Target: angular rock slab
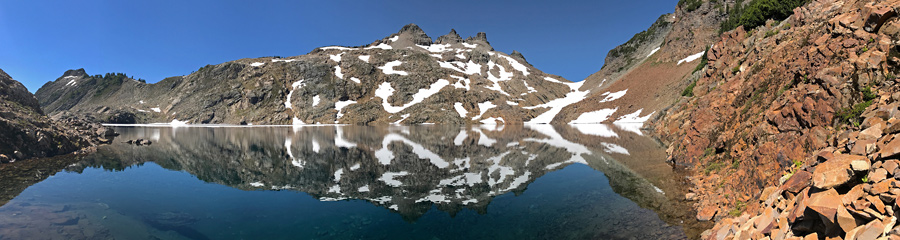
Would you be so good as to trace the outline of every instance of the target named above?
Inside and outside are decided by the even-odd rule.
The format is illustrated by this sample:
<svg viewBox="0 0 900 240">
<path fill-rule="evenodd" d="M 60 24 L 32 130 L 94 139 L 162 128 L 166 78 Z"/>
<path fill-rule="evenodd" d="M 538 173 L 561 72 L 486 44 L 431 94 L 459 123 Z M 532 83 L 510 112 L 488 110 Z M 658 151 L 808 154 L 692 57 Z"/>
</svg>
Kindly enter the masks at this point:
<svg viewBox="0 0 900 240">
<path fill-rule="evenodd" d="M 868 159 L 864 156 L 840 154 L 836 154 L 832 159 L 818 165 L 813 173 L 812 180 L 814 187 L 822 189 L 830 189 L 843 184 L 850 180 L 854 174 L 851 164 L 854 161 L 868 161 Z"/>
</svg>

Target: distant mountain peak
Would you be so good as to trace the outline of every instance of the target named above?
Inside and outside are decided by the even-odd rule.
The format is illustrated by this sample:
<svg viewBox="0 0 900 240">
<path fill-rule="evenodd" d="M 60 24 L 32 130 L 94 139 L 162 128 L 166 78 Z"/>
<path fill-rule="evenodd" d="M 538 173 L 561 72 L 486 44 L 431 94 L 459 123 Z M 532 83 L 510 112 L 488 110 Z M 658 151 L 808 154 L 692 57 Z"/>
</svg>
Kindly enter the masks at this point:
<svg viewBox="0 0 900 240">
<path fill-rule="evenodd" d="M 64 73 L 62 77 L 73 76 L 78 77 L 83 76 L 87 76 L 86 71 L 82 68 L 78 68 L 80 69 L 72 69 L 68 70 Z"/>
</svg>

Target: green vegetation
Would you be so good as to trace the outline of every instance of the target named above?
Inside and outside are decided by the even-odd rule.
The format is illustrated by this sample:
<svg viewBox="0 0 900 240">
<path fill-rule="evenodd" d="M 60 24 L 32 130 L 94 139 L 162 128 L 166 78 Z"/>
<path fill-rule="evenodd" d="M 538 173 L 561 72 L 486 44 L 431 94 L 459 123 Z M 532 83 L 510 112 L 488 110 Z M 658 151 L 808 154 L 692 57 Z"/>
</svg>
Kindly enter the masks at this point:
<svg viewBox="0 0 900 240">
<path fill-rule="evenodd" d="M 731 216 L 736 217 L 740 216 L 746 206 L 746 204 L 745 203 L 741 201 L 737 201 L 735 204 L 735 206 L 728 214 Z"/>
<path fill-rule="evenodd" d="M 703 1 L 704 0 L 680 0 L 677 5 L 681 7 L 686 11 L 684 12 L 691 12 L 697 9 L 702 5 Z"/>
<path fill-rule="evenodd" d="M 692 74 L 704 68 L 708 63 L 707 54 L 709 50 L 709 46 L 707 46 L 702 57 L 700 62 L 695 68 L 692 72 Z"/>
<path fill-rule="evenodd" d="M 116 91 L 120 88 L 122 84 L 128 77 L 123 73 L 107 73 L 102 77 L 97 77 L 100 75 L 97 75 L 91 80 L 96 81 L 96 90 L 94 94 L 95 97 L 104 96 Z"/>
<path fill-rule="evenodd" d="M 708 174 L 719 170 L 726 165 L 724 164 L 726 163 L 718 162 L 712 162 L 708 164 L 707 164 L 704 170 L 704 174 Z"/>
<path fill-rule="evenodd" d="M 737 0 L 729 15 L 727 20 L 722 23 L 720 28 L 720 32 L 724 32 L 732 30 L 743 25 L 745 29 L 752 29 L 762 25 L 769 19 L 773 19 L 779 21 L 785 19 L 793 13 L 793 9 L 805 4 L 810 0 L 751 0 L 745 7 L 742 0 Z"/>
<path fill-rule="evenodd" d="M 625 43 L 611 50 L 608 55 L 614 58 L 622 56 L 626 56 L 632 54 L 641 44 L 648 41 L 651 37 L 655 35 L 658 29 L 667 27 L 670 24 L 664 19 L 666 15 L 662 15 L 651 27 L 646 30 L 636 34 L 630 39 Z"/>
<path fill-rule="evenodd" d="M 732 68 L 732 73 L 736 74 L 736 73 L 740 72 L 740 66 L 736 66 Z"/>
<path fill-rule="evenodd" d="M 864 101 L 868 101 L 873 100 L 879 96 L 873 92 L 870 86 L 865 86 L 867 87 L 862 90 Z"/>
<path fill-rule="evenodd" d="M 844 123 L 851 124 L 854 126 L 858 126 L 861 124 L 860 119 L 861 121 L 860 115 L 864 112 L 866 108 L 870 106 L 874 102 L 871 100 L 867 101 L 855 104 L 853 107 L 840 109 L 837 114 L 837 116 L 840 120 L 840 121 Z"/>
<path fill-rule="evenodd" d="M 684 96 L 689 97 L 693 97 L 693 89 L 696 85 L 696 81 L 694 81 L 684 89 L 681 95 Z"/>
<path fill-rule="evenodd" d="M 862 180 L 865 184 L 865 182 L 869 182 L 867 173 L 866 176 L 865 174 L 862 178 Z"/>
<path fill-rule="evenodd" d="M 779 30 L 770 30 L 766 32 L 765 37 L 767 38 L 778 34 L 779 32 Z"/>
<path fill-rule="evenodd" d="M 855 126 L 859 126 L 861 123 L 861 115 L 865 110 L 868 107 L 872 104 L 875 98 L 877 98 L 877 94 L 873 93 L 870 86 L 866 86 L 862 91 L 863 98 L 863 102 L 855 104 L 850 108 L 842 108 L 837 112 L 837 116 L 841 122 Z"/>
</svg>

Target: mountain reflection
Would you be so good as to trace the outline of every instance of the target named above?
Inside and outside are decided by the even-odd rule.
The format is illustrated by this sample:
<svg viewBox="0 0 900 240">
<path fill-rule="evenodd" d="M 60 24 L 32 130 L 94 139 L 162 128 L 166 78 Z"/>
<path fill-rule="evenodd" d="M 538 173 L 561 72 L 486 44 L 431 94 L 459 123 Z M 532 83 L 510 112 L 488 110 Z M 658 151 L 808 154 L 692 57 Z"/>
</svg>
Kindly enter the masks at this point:
<svg viewBox="0 0 900 240">
<path fill-rule="evenodd" d="M 433 207 L 453 215 L 465 208 L 484 214 L 493 198 L 510 192 L 519 195 L 535 180 L 548 173 L 575 163 L 583 163 L 606 174 L 614 190 L 644 207 L 659 211 L 662 218 L 670 223 L 685 218 L 684 208 L 675 207 L 665 193 L 684 196 L 677 184 L 672 184 L 673 172 L 663 161 L 665 156 L 658 143 L 626 128 L 603 125 L 554 126 L 550 125 L 458 127 L 453 126 L 426 125 L 377 127 L 359 126 L 253 127 L 190 127 L 170 128 L 120 127 L 116 130 L 122 134 L 113 145 L 103 147 L 67 170 L 80 171 L 87 167 L 121 170 L 150 160 L 165 168 L 185 171 L 204 181 L 246 190 L 290 190 L 304 192 L 322 201 L 364 200 L 398 213 L 410 222 L 417 219 Z M 155 142 L 149 146 L 134 146 L 119 142 L 137 138 L 149 139 Z"/>
</svg>

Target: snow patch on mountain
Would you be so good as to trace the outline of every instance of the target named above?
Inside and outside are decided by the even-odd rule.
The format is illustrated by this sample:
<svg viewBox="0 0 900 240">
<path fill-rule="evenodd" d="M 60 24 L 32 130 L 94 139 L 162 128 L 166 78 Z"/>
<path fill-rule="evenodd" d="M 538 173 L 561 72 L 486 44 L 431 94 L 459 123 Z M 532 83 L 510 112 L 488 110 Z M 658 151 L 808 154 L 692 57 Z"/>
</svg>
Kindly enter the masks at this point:
<svg viewBox="0 0 900 240">
<path fill-rule="evenodd" d="M 302 88 L 304 85 L 304 79 L 302 79 L 300 80 L 295 82 L 291 85 L 291 89 L 288 94 L 287 97 L 286 101 L 284 102 L 285 108 L 292 109 L 292 107 L 291 98 L 293 93 L 296 88 Z"/>
<path fill-rule="evenodd" d="M 386 63 L 383 67 L 377 67 L 382 70 L 384 74 L 396 74 L 405 76 L 409 74 L 408 73 L 404 71 L 394 70 L 393 68 L 402 64 L 404 62 L 397 60 Z"/>
<path fill-rule="evenodd" d="M 389 50 L 393 49 L 390 45 L 383 43 L 379 43 L 378 45 L 374 46 L 367 47 L 364 49 L 378 49 Z"/>
<path fill-rule="evenodd" d="M 600 123 L 605 121 L 616 112 L 618 108 L 612 109 L 602 109 L 595 111 L 582 113 L 579 117 L 574 120 L 570 121 L 569 124 L 589 124 Z"/>
<path fill-rule="evenodd" d="M 476 104 L 478 105 L 480 111 L 479 115 L 476 116 L 472 118 L 474 120 L 479 118 L 486 112 L 490 109 L 496 107 L 492 102 L 488 101 L 480 103 Z"/>
<path fill-rule="evenodd" d="M 332 61 L 339 62 L 341 61 L 342 57 L 342 55 L 345 53 L 342 53 L 334 55 L 329 55 L 329 57 Z"/>
<path fill-rule="evenodd" d="M 602 94 L 601 95 L 601 96 L 605 96 L 604 99 L 600 100 L 600 103 L 606 102 L 610 102 L 618 99 L 624 96 L 626 93 L 628 89 L 626 89 L 621 91 L 615 92 L 606 92 Z"/>
<path fill-rule="evenodd" d="M 444 79 L 440 79 L 433 84 L 432 83 L 428 89 L 421 89 L 411 97 L 414 99 L 408 103 L 407 103 L 402 106 L 396 107 L 391 105 L 387 100 L 393 94 L 395 90 L 388 82 L 382 83 L 379 87 L 375 92 L 376 96 L 381 97 L 382 99 L 382 104 L 385 110 L 390 113 L 396 113 L 401 111 L 411 106 L 419 103 L 438 92 L 443 88 L 450 85 L 449 81 Z"/>
<path fill-rule="evenodd" d="M 334 74 L 340 79 L 344 79 L 344 78 L 341 67 L 339 66 L 335 66 Z"/>
<path fill-rule="evenodd" d="M 454 105 L 455 110 L 457 111 L 460 116 L 460 117 L 465 118 L 468 113 L 468 111 L 464 108 L 462 103 L 458 102 L 457 101 Z"/>
<path fill-rule="evenodd" d="M 653 55 L 653 54 L 659 50 L 660 50 L 660 47 L 658 47 L 654 49 L 646 56 L 649 57 Z"/>
<path fill-rule="evenodd" d="M 339 101 L 335 103 L 335 109 L 339 111 L 338 112 L 336 116 L 336 119 L 340 119 L 343 116 L 342 109 L 347 106 L 357 103 L 356 101 L 349 100 L 347 101 Z"/>
<path fill-rule="evenodd" d="M 498 55 L 501 57 L 507 60 L 512 67 L 516 70 L 522 72 L 524 76 L 528 76 L 529 75 L 528 68 L 524 65 L 520 63 L 516 60 L 511 57 L 504 55 Z"/>
<path fill-rule="evenodd" d="M 654 112 L 652 112 L 642 117 L 640 115 L 642 111 L 642 109 L 638 109 L 638 110 L 632 113 L 619 117 L 615 122 L 616 123 L 643 123 L 647 121 L 651 117 Z"/>
<path fill-rule="evenodd" d="M 585 82 L 583 81 L 575 83 L 566 83 L 573 91 L 567 94 L 565 97 L 552 100 L 546 103 L 529 107 L 522 107 L 526 109 L 543 108 L 550 108 L 549 110 L 526 122 L 528 124 L 543 124 L 550 123 L 556 116 L 565 107 L 583 100 L 590 91 L 576 91 Z"/>
<path fill-rule="evenodd" d="M 705 52 L 706 51 L 702 51 L 702 52 L 697 53 L 689 56 L 685 58 L 678 61 L 677 64 L 678 65 L 679 65 L 685 62 L 691 62 L 702 57 Z"/>
</svg>

